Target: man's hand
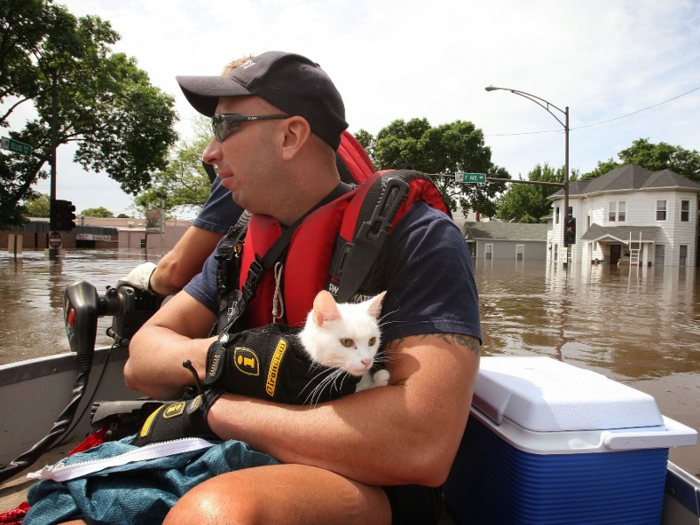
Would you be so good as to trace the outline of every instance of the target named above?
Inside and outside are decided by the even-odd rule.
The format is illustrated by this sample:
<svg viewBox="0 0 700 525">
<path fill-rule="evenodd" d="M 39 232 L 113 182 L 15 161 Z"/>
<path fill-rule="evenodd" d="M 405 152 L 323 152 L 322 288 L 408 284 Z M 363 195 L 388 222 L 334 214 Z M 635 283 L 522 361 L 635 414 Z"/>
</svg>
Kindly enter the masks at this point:
<svg viewBox="0 0 700 525">
<path fill-rule="evenodd" d="M 146 262 L 139 265 L 133 269 L 124 277 L 117 282 L 117 288 L 124 285 L 132 286 L 134 288 L 154 293 L 149 283 L 151 277 L 157 266 L 151 262 Z"/>
<path fill-rule="evenodd" d="M 163 405 L 157 409 L 148 417 L 143 426 L 131 443 L 138 446 L 143 446 L 158 442 L 190 437 L 199 437 L 205 439 L 219 439 L 211 430 L 207 422 L 207 416 L 210 408 L 223 392 L 220 388 L 216 387 L 207 390 L 190 401 L 180 401 Z"/>
<path fill-rule="evenodd" d="M 227 392 L 288 404 L 306 404 L 330 401 L 355 392 L 356 383 L 359 379 L 345 373 L 319 365 L 313 362 L 298 338 L 299 328 L 276 324 L 232 334 L 223 334 L 210 346 L 207 356 L 205 385 L 217 385 Z"/>
</svg>

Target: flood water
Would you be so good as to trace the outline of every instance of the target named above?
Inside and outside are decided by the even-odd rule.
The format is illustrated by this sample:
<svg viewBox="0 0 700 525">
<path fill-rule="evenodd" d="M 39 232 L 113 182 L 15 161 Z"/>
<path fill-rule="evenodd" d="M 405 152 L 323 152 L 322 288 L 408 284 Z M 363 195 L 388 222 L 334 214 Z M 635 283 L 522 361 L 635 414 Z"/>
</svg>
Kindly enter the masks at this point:
<svg viewBox="0 0 700 525">
<path fill-rule="evenodd" d="M 546 356 L 597 372 L 654 396 L 663 414 L 700 431 L 700 272 L 698 268 L 658 267 L 649 268 L 573 265 L 566 269 L 543 262 L 475 261 L 484 337 L 483 356 L 503 355 Z M 26 252 L 15 260 L 5 252 L 0 254 L 0 364 L 69 351 L 63 325 L 62 301 L 65 287 L 78 279 L 90 282 L 101 292 L 138 264 L 147 260 L 157 262 L 161 252 L 127 251 L 74 250 L 54 263 L 46 260 L 42 252 Z M 671 448 L 671 460 L 700 478 L 700 446 Z M 109 345 L 113 341 L 104 334 L 112 320 L 103 317 L 98 324 L 97 345 Z"/>
</svg>

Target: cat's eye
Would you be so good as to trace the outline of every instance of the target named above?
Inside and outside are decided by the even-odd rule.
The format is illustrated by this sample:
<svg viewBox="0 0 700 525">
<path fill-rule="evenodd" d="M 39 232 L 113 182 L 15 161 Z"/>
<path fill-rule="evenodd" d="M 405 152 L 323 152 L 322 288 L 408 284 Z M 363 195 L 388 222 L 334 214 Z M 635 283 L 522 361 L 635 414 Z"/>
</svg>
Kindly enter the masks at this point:
<svg viewBox="0 0 700 525">
<path fill-rule="evenodd" d="M 374 346 L 376 342 L 376 337 L 372 337 L 368 342 L 369 346 Z"/>
<path fill-rule="evenodd" d="M 353 340 L 349 338 L 342 338 L 341 337 L 340 342 L 344 347 L 351 347 L 353 344 Z"/>
</svg>

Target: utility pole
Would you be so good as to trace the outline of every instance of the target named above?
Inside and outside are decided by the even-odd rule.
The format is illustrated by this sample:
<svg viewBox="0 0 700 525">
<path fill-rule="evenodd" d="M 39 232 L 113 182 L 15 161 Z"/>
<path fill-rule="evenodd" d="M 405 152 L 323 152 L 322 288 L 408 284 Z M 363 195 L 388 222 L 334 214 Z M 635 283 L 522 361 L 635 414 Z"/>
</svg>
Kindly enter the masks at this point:
<svg viewBox="0 0 700 525">
<path fill-rule="evenodd" d="M 57 158 L 56 154 L 57 146 L 57 71 L 54 67 L 51 71 L 52 73 L 52 113 L 51 136 L 51 153 L 50 157 L 51 161 L 51 180 L 50 201 L 52 206 L 56 199 Z M 55 260 L 59 249 L 48 247 L 49 260 Z"/>
</svg>

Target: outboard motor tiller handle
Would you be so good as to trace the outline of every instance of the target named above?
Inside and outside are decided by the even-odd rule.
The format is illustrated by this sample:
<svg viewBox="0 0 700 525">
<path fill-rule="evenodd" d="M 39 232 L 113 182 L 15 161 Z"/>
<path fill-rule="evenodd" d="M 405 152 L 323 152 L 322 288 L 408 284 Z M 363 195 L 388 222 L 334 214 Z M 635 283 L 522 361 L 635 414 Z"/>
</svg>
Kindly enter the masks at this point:
<svg viewBox="0 0 700 525">
<path fill-rule="evenodd" d="M 80 372 L 89 372 L 91 367 L 96 338 L 98 312 L 97 314 L 98 295 L 94 285 L 83 281 L 70 284 L 64 292 L 64 323 L 71 350 L 77 354 L 77 364 Z"/>
</svg>

